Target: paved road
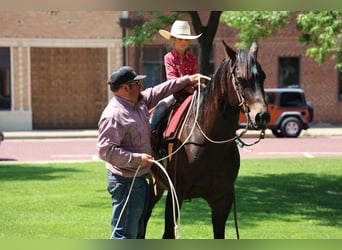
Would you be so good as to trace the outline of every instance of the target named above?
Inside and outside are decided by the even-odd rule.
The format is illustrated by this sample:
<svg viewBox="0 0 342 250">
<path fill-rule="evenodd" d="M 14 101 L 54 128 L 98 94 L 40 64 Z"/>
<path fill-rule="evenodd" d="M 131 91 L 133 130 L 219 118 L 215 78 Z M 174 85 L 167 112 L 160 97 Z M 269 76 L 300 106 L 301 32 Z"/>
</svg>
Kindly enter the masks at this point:
<svg viewBox="0 0 342 250">
<path fill-rule="evenodd" d="M 86 161 L 91 161 L 98 160 L 96 149 L 96 139 L 25 139 L 19 140 L 5 140 L 0 146 L 0 164 L 3 162 L 63 162 Z"/>
<path fill-rule="evenodd" d="M 0 146 L 0 164 L 7 162 L 63 162 L 86 161 L 99 161 L 95 147 L 96 143 L 96 138 L 85 138 L 87 139 L 73 138 L 53 139 L 9 139 L 4 141 Z M 342 157 L 342 136 L 324 136 L 326 137 L 309 138 L 303 137 L 291 139 L 285 138 L 265 138 L 253 147 L 245 147 L 240 149 L 241 159 L 254 158 L 271 158 L 306 157 L 310 158 L 319 157 Z M 247 138 L 244 140 L 248 143 L 254 142 L 254 138 Z"/>
</svg>

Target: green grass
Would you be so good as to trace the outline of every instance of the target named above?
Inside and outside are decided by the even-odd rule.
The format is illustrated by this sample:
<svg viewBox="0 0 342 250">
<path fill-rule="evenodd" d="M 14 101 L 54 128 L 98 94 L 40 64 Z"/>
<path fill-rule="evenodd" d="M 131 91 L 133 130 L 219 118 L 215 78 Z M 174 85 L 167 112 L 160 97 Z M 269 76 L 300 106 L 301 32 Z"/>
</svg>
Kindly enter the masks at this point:
<svg viewBox="0 0 342 250">
<path fill-rule="evenodd" d="M 313 159 L 301 158 L 299 159 L 242 159 L 240 172 L 236 185 L 238 218 L 240 238 L 247 239 L 342 239 L 342 158 L 317 158 Z M 111 200 L 106 190 L 106 171 L 103 162 L 91 162 L 87 163 L 39 164 L 0 164 L 0 239 L 107 239 L 110 235 Z M 212 239 L 212 229 L 210 217 L 210 210 L 205 201 L 201 199 L 195 199 L 184 203 L 181 213 L 179 234 L 181 239 Z M 165 196 L 154 209 L 146 234 L 148 239 L 160 239 L 162 234 Z M 231 213 L 226 226 L 226 238 L 236 238 L 233 221 L 233 213 Z"/>
</svg>

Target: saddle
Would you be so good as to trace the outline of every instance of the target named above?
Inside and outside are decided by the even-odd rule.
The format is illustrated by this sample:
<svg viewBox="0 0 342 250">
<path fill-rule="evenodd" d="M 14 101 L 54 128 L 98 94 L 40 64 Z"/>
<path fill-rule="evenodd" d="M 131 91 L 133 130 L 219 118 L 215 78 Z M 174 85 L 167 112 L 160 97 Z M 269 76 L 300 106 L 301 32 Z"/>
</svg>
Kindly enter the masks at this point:
<svg viewBox="0 0 342 250">
<path fill-rule="evenodd" d="M 160 157 L 165 156 L 167 152 L 167 144 L 172 141 L 175 140 L 181 127 L 183 121 L 190 104 L 193 95 L 189 95 L 189 96 L 179 99 L 173 104 L 171 106 L 164 115 L 157 125 L 155 130 L 152 133 L 151 138 L 152 148 L 154 152 L 159 154 Z"/>
<path fill-rule="evenodd" d="M 175 103 L 171 105 L 160 121 L 158 123 L 155 130 L 152 131 L 151 138 L 152 149 L 154 153 L 155 158 L 159 159 L 163 158 L 168 155 L 168 146 L 172 145 L 177 136 L 180 129 L 184 120 L 192 98 L 192 95 L 177 99 L 176 99 Z M 169 188 L 168 181 L 164 174 L 160 169 L 156 167 L 151 167 L 151 181 L 155 196 L 160 195 L 164 190 Z M 162 165 L 167 168 L 167 163 L 165 159 L 162 164 Z"/>
</svg>

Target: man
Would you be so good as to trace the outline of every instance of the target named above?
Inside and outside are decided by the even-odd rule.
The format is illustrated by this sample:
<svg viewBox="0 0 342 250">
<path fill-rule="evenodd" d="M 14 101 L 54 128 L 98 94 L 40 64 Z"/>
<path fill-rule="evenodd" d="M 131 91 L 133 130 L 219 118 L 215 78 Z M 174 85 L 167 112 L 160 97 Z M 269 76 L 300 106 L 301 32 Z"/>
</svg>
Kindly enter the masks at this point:
<svg viewBox="0 0 342 250">
<path fill-rule="evenodd" d="M 145 234 L 144 217 L 148 202 L 148 186 L 145 176 L 149 173 L 151 165 L 153 161 L 150 138 L 149 109 L 153 108 L 160 100 L 186 87 L 194 90 L 201 75 L 197 74 L 189 76 L 185 76 L 164 82 L 152 88 L 148 88 L 143 91 L 141 82 L 146 76 L 137 74 L 131 67 L 123 66 L 112 73 L 108 81 L 110 88 L 113 93 L 113 97 L 104 110 L 99 121 L 99 132 L 97 146 L 100 158 L 106 162 L 106 167 L 109 171 L 108 176 L 108 190 L 112 197 L 112 215 L 111 226 L 113 232 L 111 238 L 116 239 L 130 239 L 143 238 Z M 133 187 L 131 185 L 135 175 L 136 176 Z M 125 205 L 127 199 L 127 205 Z"/>
</svg>

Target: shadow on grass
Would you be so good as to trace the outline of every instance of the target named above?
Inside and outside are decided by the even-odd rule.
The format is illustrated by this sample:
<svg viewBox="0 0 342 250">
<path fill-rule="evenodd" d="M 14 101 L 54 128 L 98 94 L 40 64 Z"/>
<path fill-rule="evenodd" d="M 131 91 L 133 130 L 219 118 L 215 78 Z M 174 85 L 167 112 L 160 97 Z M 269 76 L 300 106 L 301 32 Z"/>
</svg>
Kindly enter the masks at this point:
<svg viewBox="0 0 342 250">
<path fill-rule="evenodd" d="M 308 173 L 293 173 L 291 174 L 285 174 L 277 175 L 271 174 L 260 176 L 253 176 L 238 178 L 236 185 L 238 211 L 244 214 L 239 217 L 245 225 L 251 225 L 260 220 L 270 220 L 288 221 L 291 215 L 301 216 L 306 220 L 316 220 L 319 224 L 338 227 L 342 227 L 342 177 L 335 175 L 320 175 Z"/>
<path fill-rule="evenodd" d="M 320 176 L 315 174 L 305 173 L 297 173 L 295 174 L 283 174 L 279 175 L 271 174 L 260 176 L 248 176 L 238 177 L 236 185 L 237 205 L 238 221 L 245 226 L 254 226 L 261 221 L 265 220 L 284 221 L 298 220 L 299 217 L 303 220 L 315 220 L 317 224 L 332 226 L 342 228 L 342 178 L 334 175 L 326 175 Z M 182 223 L 197 224 L 211 223 L 211 211 L 205 200 L 199 199 L 195 199 L 188 203 L 184 203 L 181 211 Z M 233 211 L 232 209 L 228 219 L 233 221 Z"/>
<path fill-rule="evenodd" d="M 81 171 L 74 168 L 58 167 L 51 167 L 53 166 L 48 164 L 40 165 L 27 164 L 19 165 L 10 164 L 6 165 L 0 165 L 0 182 L 9 181 L 15 181 L 19 180 L 23 181 L 38 180 L 50 180 L 59 178 L 63 178 L 63 175 L 59 175 L 61 174 L 73 172 L 79 172 Z M 61 173 L 57 176 L 56 173 Z"/>
</svg>

